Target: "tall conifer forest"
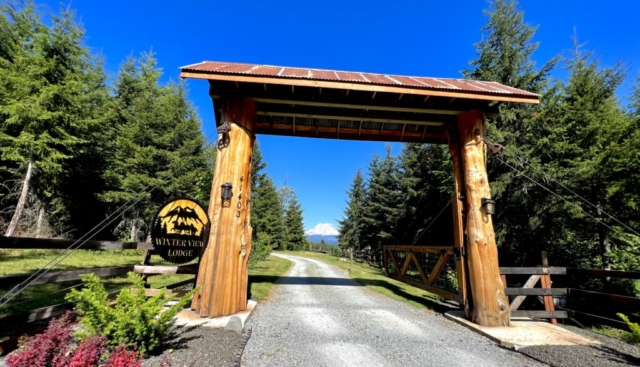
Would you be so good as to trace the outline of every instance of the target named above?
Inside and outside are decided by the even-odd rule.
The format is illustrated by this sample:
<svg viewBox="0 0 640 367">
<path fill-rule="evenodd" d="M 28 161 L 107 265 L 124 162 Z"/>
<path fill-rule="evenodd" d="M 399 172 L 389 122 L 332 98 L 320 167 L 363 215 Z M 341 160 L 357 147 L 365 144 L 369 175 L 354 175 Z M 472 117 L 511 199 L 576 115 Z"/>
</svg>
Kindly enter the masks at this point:
<svg viewBox="0 0 640 367">
<path fill-rule="evenodd" d="M 6 236 L 79 238 L 102 222 L 96 238 L 141 241 L 147 240 L 152 218 L 160 207 L 169 200 L 181 197 L 193 198 L 206 207 L 208 203 L 216 154 L 215 136 L 206 137 L 184 84 L 179 82 L 160 82 L 163 72 L 157 65 L 157 55 L 151 52 L 126 58 L 113 78 L 109 78 L 101 59 L 84 44 L 85 31 L 79 24 L 73 11 L 64 8 L 58 13 L 43 12 L 33 1 L 3 3 L 0 7 L 0 228 Z M 306 240 L 302 232 L 302 210 L 293 190 L 289 188 L 290 203 L 282 206 L 282 195 L 266 172 L 260 149 L 256 146 L 252 168 L 254 259 L 264 258 L 272 248 L 293 249 L 303 246 Z M 105 218 L 125 207 L 129 209 L 104 224 Z"/>
<path fill-rule="evenodd" d="M 500 266 L 535 266 L 541 264 L 541 252 L 546 250 L 552 265 L 621 270 L 640 270 L 640 211 L 638 206 L 640 161 L 640 78 L 633 80 L 633 90 L 626 105 L 616 93 L 627 77 L 624 64 L 602 66 L 594 53 L 584 48 L 576 36 L 570 50 L 536 67 L 532 57 L 538 46 L 534 39 L 536 28 L 528 24 L 516 1 L 495 0 L 485 12 L 487 21 L 482 30 L 482 40 L 474 45 L 477 55 L 462 73 L 464 78 L 492 81 L 541 94 L 541 104 L 533 106 L 502 103 L 498 117 L 487 117 L 488 141 L 506 146 L 502 154 L 488 158 L 487 164 L 492 195 L 498 209 L 493 221 L 499 249 Z M 398 156 L 392 156 L 388 150 L 384 157 L 373 157 L 365 173 L 358 170 L 348 191 L 348 202 L 340 220 L 340 246 L 379 251 L 384 244 L 453 245 L 452 213 L 450 203 L 453 190 L 452 169 L 446 145 L 406 144 Z M 640 293 L 629 281 L 611 281 L 590 285 L 595 289 L 601 288 L 629 294 Z M 550 75 L 555 68 L 566 69 L 568 77 L 564 80 L 553 79 Z"/>
</svg>

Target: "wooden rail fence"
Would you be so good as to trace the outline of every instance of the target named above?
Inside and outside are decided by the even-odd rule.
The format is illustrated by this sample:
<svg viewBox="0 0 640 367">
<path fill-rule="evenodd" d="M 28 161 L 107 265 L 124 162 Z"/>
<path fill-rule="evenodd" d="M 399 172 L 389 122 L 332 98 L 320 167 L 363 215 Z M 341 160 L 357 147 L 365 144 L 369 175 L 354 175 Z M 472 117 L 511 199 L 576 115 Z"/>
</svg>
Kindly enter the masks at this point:
<svg viewBox="0 0 640 367">
<path fill-rule="evenodd" d="M 80 280 L 83 275 L 92 273 L 101 278 L 122 275 L 133 272 L 143 275 L 145 279 L 150 276 L 165 274 L 197 274 L 198 264 L 193 264 L 174 266 L 153 266 L 149 264 L 150 257 L 153 252 L 153 244 L 143 242 L 95 241 L 87 241 L 80 248 L 84 250 L 97 250 L 101 251 L 122 249 L 145 250 L 142 261 L 144 265 L 135 265 L 116 267 L 89 268 L 59 271 L 52 271 L 45 273 L 36 279 L 29 281 L 29 286 L 50 283 L 55 283 Z M 0 236 L 0 249 L 36 249 L 65 250 L 75 243 L 75 240 L 42 239 L 11 237 Z M 70 303 L 63 303 L 39 308 L 11 315 L 0 317 L 0 325 L 5 325 L 19 323 L 30 323 L 44 320 L 59 316 L 74 306 Z M 26 274 L 0 277 L 0 290 L 8 290 L 28 280 L 31 275 Z M 194 278 L 167 285 L 167 289 L 179 288 L 194 283 Z M 157 295 L 157 290 L 147 289 L 147 296 Z M 180 295 L 181 291 L 168 294 Z M 119 291 L 109 295 L 114 297 Z"/>
</svg>

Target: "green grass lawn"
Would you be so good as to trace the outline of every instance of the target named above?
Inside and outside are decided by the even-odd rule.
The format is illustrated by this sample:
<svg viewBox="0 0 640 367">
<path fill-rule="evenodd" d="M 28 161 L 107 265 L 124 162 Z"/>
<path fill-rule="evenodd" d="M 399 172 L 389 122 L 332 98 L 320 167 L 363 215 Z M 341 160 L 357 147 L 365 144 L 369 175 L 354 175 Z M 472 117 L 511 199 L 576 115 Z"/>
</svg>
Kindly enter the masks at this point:
<svg viewBox="0 0 640 367">
<path fill-rule="evenodd" d="M 77 250 L 53 267 L 50 271 L 60 271 L 90 268 L 129 266 L 141 264 L 144 256 L 144 251 L 134 250 L 111 250 L 107 251 Z M 70 289 L 82 285 L 80 280 L 43 284 L 29 287 L 0 309 L 0 316 L 3 316 L 65 302 L 64 298 Z M 30 274 L 48 264 L 63 252 L 59 250 L 0 250 L 0 277 L 15 275 Z M 148 278 L 151 288 L 158 288 L 193 277 L 189 275 L 161 275 Z M 125 275 L 105 278 L 105 287 L 108 292 L 116 291 L 130 285 Z M 151 264 L 158 265 L 168 265 L 158 256 L 154 255 L 151 259 Z M 7 290 L 1 290 L 0 294 L 4 294 Z"/>
<path fill-rule="evenodd" d="M 81 280 L 42 284 L 29 287 L 0 309 L 0 316 L 8 315 L 66 302 L 64 298 L 71 288 L 81 287 Z M 141 264 L 144 256 L 144 251 L 132 250 L 115 250 L 105 251 L 77 250 L 54 267 L 51 271 L 60 271 L 87 268 L 130 266 Z M 0 250 L 0 277 L 15 275 L 22 275 L 32 273 L 44 266 L 62 252 L 57 250 Z M 260 300 L 267 296 L 277 278 L 287 272 L 291 265 L 290 261 L 270 256 L 266 261 L 258 264 L 249 271 L 251 297 L 255 300 Z M 161 288 L 170 284 L 193 278 L 193 275 L 160 275 L 147 278 L 151 288 Z M 104 282 L 107 292 L 117 291 L 130 285 L 126 275 L 109 277 Z M 155 255 L 151 259 L 151 265 L 171 265 Z M 1 290 L 0 295 L 7 291 Z"/>
<path fill-rule="evenodd" d="M 371 267 L 365 263 L 359 264 L 354 261 L 350 276 L 354 280 L 366 287 L 374 291 L 389 297 L 412 305 L 420 308 L 431 309 L 440 309 L 443 307 L 439 301 L 438 296 L 423 290 L 395 280 L 387 277 L 382 269 Z M 282 253 L 321 260 L 329 264 L 335 265 L 348 271 L 350 266 L 349 258 L 341 262 L 339 257 L 315 252 L 297 251 L 288 251 Z"/>
<path fill-rule="evenodd" d="M 249 297 L 254 300 L 259 301 L 268 296 L 277 279 L 287 273 L 293 264 L 293 263 L 287 260 L 273 256 L 269 256 L 266 260 L 257 264 L 251 269 L 249 269 L 249 284 L 250 290 Z"/>
</svg>

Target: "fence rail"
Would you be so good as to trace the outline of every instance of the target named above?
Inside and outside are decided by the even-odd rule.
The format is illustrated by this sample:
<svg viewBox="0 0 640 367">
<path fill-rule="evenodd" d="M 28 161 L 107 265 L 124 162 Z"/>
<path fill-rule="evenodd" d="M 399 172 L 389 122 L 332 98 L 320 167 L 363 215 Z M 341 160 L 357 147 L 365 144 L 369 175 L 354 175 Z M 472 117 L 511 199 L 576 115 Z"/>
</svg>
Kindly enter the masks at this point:
<svg viewBox="0 0 640 367">
<path fill-rule="evenodd" d="M 555 310 L 554 297 L 560 297 L 569 300 L 583 300 L 590 304 L 598 304 L 617 310 L 624 306 L 633 309 L 640 309 L 640 298 L 607 293 L 580 289 L 570 287 L 562 288 L 551 288 L 551 275 L 558 276 L 585 276 L 595 278 L 607 278 L 640 279 L 640 272 L 634 271 L 625 271 L 544 266 L 549 263 L 543 251 L 543 266 L 537 267 L 499 267 L 505 287 L 505 295 L 514 296 L 510 303 L 512 317 L 527 316 L 525 317 L 548 318 L 553 322 L 557 319 L 568 319 L 585 318 L 590 319 L 597 323 L 619 328 L 627 328 L 626 324 L 618 320 L 584 311 L 573 309 L 575 306 L 568 307 L 558 306 L 562 311 Z M 541 311 L 535 310 L 518 310 L 527 296 L 542 296 L 545 310 Z M 506 284 L 506 275 L 531 275 L 521 288 L 509 288 Z M 541 280 L 541 289 L 533 287 Z"/>
<path fill-rule="evenodd" d="M 82 241 L 73 240 L 51 239 L 30 238 L 18 237 L 10 237 L 0 236 L 0 249 L 38 249 L 61 250 L 67 249 L 73 245 L 82 243 Z M 149 250 L 153 249 L 153 244 L 146 242 L 133 242 L 111 241 L 102 241 L 90 240 L 83 243 L 79 248 L 85 250 L 114 250 L 118 249 L 131 250 Z"/>
</svg>

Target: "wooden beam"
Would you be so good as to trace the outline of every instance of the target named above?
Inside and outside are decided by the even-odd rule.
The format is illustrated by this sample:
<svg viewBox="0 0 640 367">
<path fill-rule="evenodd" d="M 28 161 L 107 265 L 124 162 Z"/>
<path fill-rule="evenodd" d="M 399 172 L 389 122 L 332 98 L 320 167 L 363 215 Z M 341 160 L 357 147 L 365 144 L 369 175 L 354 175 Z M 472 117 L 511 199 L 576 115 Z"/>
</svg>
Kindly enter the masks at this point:
<svg viewBox="0 0 640 367">
<path fill-rule="evenodd" d="M 501 274 L 511 275 L 512 274 L 527 275 L 531 275 L 554 274 L 563 275 L 568 274 L 568 268 L 562 267 L 549 267 L 545 268 L 541 267 L 500 267 L 499 269 Z"/>
<path fill-rule="evenodd" d="M 138 265 L 134 266 L 134 272 L 138 274 L 152 275 L 173 274 L 197 274 L 198 268 L 198 264 L 188 264 L 190 265 L 168 266 L 152 266 Z"/>
<path fill-rule="evenodd" d="M 469 298 L 467 280 L 468 278 L 466 248 L 464 239 L 465 237 L 464 211 L 466 211 L 465 202 L 461 201 L 465 191 L 463 171 L 459 145 L 459 134 L 455 125 L 450 125 L 447 131 L 448 148 L 452 163 L 454 184 L 454 191 L 452 197 L 452 206 L 454 237 L 454 245 L 458 250 L 456 257 L 456 271 L 458 286 L 460 293 L 460 302 L 464 310 L 466 319 L 471 319 L 471 313 Z"/>
<path fill-rule="evenodd" d="M 49 272 L 45 273 L 39 277 L 30 281 L 30 285 L 37 285 L 42 284 L 76 280 L 80 280 L 82 276 L 93 272 L 97 277 L 104 277 L 127 274 L 129 272 L 133 270 L 133 266 L 126 266 L 123 267 L 90 268 L 86 269 L 62 271 Z M 0 289 L 8 289 L 29 279 L 31 275 L 15 275 L 0 278 Z"/>
<path fill-rule="evenodd" d="M 343 121 L 356 121 L 361 120 L 366 122 L 393 123 L 426 126 L 443 126 L 445 122 L 439 121 L 432 121 L 410 120 L 398 119 L 376 118 L 363 118 L 359 116 L 345 116 L 333 115 L 311 114 L 283 112 L 265 111 L 258 111 L 256 115 L 263 116 L 297 117 L 316 119 L 325 119 Z"/>
<path fill-rule="evenodd" d="M 408 252 L 405 261 L 401 270 L 399 274 L 400 277 L 404 277 L 404 276 L 408 269 L 412 261 L 415 256 L 412 252 Z"/>
<path fill-rule="evenodd" d="M 374 134 L 372 130 L 362 130 L 359 138 L 357 134 L 357 129 L 353 129 L 341 128 L 341 140 L 376 141 L 399 142 L 400 131 L 391 131 L 385 130 L 382 136 L 379 136 L 379 130 L 375 130 Z M 296 137 L 305 137 L 331 139 L 335 139 L 336 135 L 336 128 L 319 128 L 316 136 L 315 126 L 302 126 L 298 125 L 296 129 Z M 402 142 L 413 142 L 418 143 L 428 141 L 434 144 L 440 144 L 443 137 L 443 133 L 426 133 L 424 139 L 421 139 L 420 134 L 406 132 Z M 275 124 L 273 129 L 262 129 L 261 124 L 257 124 L 256 134 L 284 136 L 293 136 L 291 133 L 291 125 L 278 125 L 283 127 L 281 129 Z"/>
<path fill-rule="evenodd" d="M 510 310 L 513 311 L 517 310 L 525 299 L 526 297 L 525 295 L 521 295 L 516 297 L 511 301 L 510 306 Z M 533 288 L 538 281 L 539 281 L 541 276 L 539 275 L 532 275 L 523 286 L 523 288 Z"/>
<path fill-rule="evenodd" d="M 432 246 L 410 245 L 385 245 L 384 248 L 391 251 L 409 252 L 422 253 L 427 253 L 436 254 L 443 253 L 454 254 L 454 246 Z"/>
<path fill-rule="evenodd" d="M 568 318 L 568 311 L 535 311 L 519 310 L 517 311 L 513 311 L 511 314 L 512 317 L 518 317 L 539 318 Z"/>
<path fill-rule="evenodd" d="M 20 237 L 10 237 L 0 236 L 0 249 L 40 249 L 65 250 L 73 246 L 75 248 L 83 241 L 77 240 L 48 239 Z M 85 250 L 111 250 L 122 249 L 145 250 L 153 249 L 153 244 L 146 242 L 134 242 L 108 241 L 90 240 L 83 243 L 79 248 Z"/>
<path fill-rule="evenodd" d="M 258 103 L 280 104 L 302 106 L 345 109 L 366 110 L 392 112 L 400 112 L 422 114 L 431 114 L 450 115 L 455 116 L 465 111 L 459 110 L 437 109 L 401 107 L 374 105 L 367 105 L 346 103 L 324 102 L 309 101 L 267 98 L 251 98 Z M 211 97 L 221 98 L 217 95 Z"/>
<path fill-rule="evenodd" d="M 487 214 L 481 204 L 481 199 L 491 197 L 485 162 L 485 152 L 483 138 L 485 134 L 485 128 L 481 111 L 474 110 L 458 116 L 458 130 L 460 137 L 460 146 L 464 172 L 465 194 L 468 207 L 467 216 L 467 239 L 468 261 L 471 288 L 473 299 L 472 321 L 482 326 L 509 326 L 510 314 L 509 305 L 505 303 L 505 296 L 498 264 L 498 254 L 492 222 L 492 216 Z"/>
<path fill-rule="evenodd" d="M 398 86 L 394 86 L 367 84 L 362 84 L 346 82 L 338 82 L 304 79 L 278 78 L 263 76 L 256 76 L 221 74 L 213 74 L 182 71 L 180 77 L 183 78 L 189 78 L 209 80 L 232 81 L 236 81 L 250 83 L 262 83 L 278 85 L 290 85 L 321 88 L 327 88 L 345 90 L 366 91 L 376 93 L 380 92 L 400 94 L 402 93 L 415 95 L 463 98 L 475 100 L 482 100 L 502 102 L 511 102 L 535 104 L 539 104 L 539 98 L 537 95 L 528 97 L 524 96 L 514 96 L 497 93 L 493 94 L 489 93 L 470 92 L 466 92 L 450 90 L 442 90 L 422 89 Z"/>
<path fill-rule="evenodd" d="M 425 284 L 431 284 L 433 283 L 429 283 L 428 279 L 419 261 L 418 260 L 417 256 L 414 255 L 416 254 L 413 254 L 414 264 L 416 267 L 422 280 Z"/>
<path fill-rule="evenodd" d="M 543 295 L 543 299 L 545 310 L 551 312 L 555 311 L 555 306 L 553 302 L 553 297 L 550 295 Z M 540 280 L 542 288 L 548 289 L 552 288 L 550 276 L 548 273 L 541 276 Z M 543 268 L 547 268 L 549 266 L 548 259 L 546 251 L 542 251 L 542 264 Z M 554 318 L 551 319 L 552 324 L 557 324 L 557 320 Z"/>
<path fill-rule="evenodd" d="M 567 296 L 569 292 L 567 288 L 505 288 L 505 295 L 522 296 Z"/>
<path fill-rule="evenodd" d="M 442 270 L 448 260 L 450 256 L 451 255 L 445 254 L 443 254 L 443 255 L 439 257 L 434 267 L 429 276 L 427 283 L 429 285 L 433 285 L 433 284 Z"/>
</svg>

